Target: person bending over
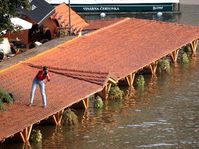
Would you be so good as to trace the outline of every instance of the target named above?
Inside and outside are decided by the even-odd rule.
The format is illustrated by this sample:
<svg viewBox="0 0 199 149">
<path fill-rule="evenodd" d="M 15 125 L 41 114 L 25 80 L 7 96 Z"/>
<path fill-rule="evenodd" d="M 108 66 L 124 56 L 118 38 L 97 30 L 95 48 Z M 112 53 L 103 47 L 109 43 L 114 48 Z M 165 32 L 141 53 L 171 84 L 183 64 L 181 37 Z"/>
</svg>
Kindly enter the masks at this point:
<svg viewBox="0 0 199 149">
<path fill-rule="evenodd" d="M 47 104 L 46 101 L 45 86 L 44 80 L 47 79 L 45 80 L 50 81 L 50 77 L 48 73 L 48 69 L 45 65 L 42 70 L 39 71 L 35 77 L 32 82 L 32 86 L 30 96 L 30 100 L 28 105 L 31 106 L 33 104 L 34 96 L 37 84 L 38 86 L 39 84 L 41 94 L 42 96 L 42 102 L 43 106 L 41 107 L 45 108 Z"/>
</svg>

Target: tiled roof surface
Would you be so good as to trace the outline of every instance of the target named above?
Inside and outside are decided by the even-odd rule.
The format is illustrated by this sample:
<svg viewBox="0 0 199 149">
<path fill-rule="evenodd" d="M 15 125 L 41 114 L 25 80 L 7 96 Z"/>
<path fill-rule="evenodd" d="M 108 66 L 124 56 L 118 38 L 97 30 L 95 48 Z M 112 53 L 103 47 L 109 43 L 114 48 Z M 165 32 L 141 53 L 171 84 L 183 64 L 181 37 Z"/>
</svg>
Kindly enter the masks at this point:
<svg viewBox="0 0 199 149">
<path fill-rule="evenodd" d="M 0 140 L 16 133 L 28 126 L 35 123 L 76 102 L 102 89 L 104 82 L 107 78 L 108 74 L 114 74 L 119 79 L 125 77 L 130 73 L 134 72 L 156 60 L 160 59 L 173 51 L 194 40 L 199 38 L 199 27 L 195 27 L 154 21 L 126 18 L 116 23 L 71 41 L 67 42 L 44 54 L 38 56 L 0 73 L 0 86 L 9 92 L 13 93 L 16 103 L 12 106 L 8 106 L 8 112 L 0 112 Z M 47 109 L 41 109 L 41 99 L 39 91 L 37 90 L 33 107 L 27 107 L 32 80 L 38 69 L 33 67 L 42 66 L 43 65 L 50 66 L 51 75 L 52 81 L 46 84 L 47 102 Z"/>
<path fill-rule="evenodd" d="M 113 19 L 108 19 L 102 20 L 104 19 L 100 20 L 92 20 L 88 21 L 88 23 L 89 25 L 83 29 L 88 30 L 94 30 L 102 28 L 117 22 L 125 18 L 115 18 Z"/>
<path fill-rule="evenodd" d="M 53 18 L 57 19 L 57 20 L 61 26 L 62 27 L 69 27 L 69 7 L 64 3 L 61 4 L 55 7 L 55 13 L 50 17 Z M 89 25 L 75 12 L 71 9 L 70 8 L 71 12 L 70 10 L 71 16 L 71 26 L 74 33 L 75 31 L 75 33 L 80 31 L 87 26 Z"/>
</svg>

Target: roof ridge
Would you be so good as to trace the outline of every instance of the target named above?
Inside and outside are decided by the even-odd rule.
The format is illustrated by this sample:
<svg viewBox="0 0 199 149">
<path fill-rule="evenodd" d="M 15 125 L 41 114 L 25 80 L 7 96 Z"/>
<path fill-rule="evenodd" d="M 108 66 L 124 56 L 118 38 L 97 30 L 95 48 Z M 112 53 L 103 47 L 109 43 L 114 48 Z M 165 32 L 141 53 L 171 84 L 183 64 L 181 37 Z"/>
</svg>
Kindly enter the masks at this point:
<svg viewBox="0 0 199 149">
<path fill-rule="evenodd" d="M 101 28 L 96 30 L 97 31 L 94 31 L 83 36 L 83 37 L 87 37 L 92 35 L 95 34 L 96 34 L 102 31 L 106 30 L 115 26 L 122 23 L 128 21 L 126 20 L 130 20 L 130 18 L 128 17 L 125 18 L 116 22 L 112 24 Z"/>
<path fill-rule="evenodd" d="M 147 19 L 137 18 L 130 18 L 133 20 L 142 20 L 155 23 L 163 24 L 166 25 L 164 24 L 168 25 L 169 24 L 178 26 L 189 27 L 194 28 L 198 28 L 198 26 L 189 24 L 185 24 L 177 22 L 167 22 L 160 20 Z"/>
</svg>

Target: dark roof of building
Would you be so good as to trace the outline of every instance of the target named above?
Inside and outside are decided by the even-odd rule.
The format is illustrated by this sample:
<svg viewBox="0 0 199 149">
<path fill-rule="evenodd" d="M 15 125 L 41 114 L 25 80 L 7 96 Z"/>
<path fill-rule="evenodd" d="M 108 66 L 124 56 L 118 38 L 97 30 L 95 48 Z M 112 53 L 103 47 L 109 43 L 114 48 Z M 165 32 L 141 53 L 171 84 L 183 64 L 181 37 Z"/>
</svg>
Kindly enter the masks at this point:
<svg viewBox="0 0 199 149">
<path fill-rule="evenodd" d="M 27 16 L 32 19 L 38 24 L 40 24 L 46 19 L 53 13 L 55 8 L 48 3 L 44 0 L 30 0 L 30 8 L 29 10 L 21 9 L 19 11 L 20 14 L 26 16 Z"/>
</svg>

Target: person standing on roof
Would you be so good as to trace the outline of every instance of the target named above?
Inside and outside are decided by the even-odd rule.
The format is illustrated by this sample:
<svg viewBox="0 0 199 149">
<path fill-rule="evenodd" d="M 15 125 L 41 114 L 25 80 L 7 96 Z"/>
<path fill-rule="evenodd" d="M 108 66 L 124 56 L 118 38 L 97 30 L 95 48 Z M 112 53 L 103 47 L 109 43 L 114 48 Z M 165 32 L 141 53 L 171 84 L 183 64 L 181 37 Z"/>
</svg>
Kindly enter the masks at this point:
<svg viewBox="0 0 199 149">
<path fill-rule="evenodd" d="M 32 87 L 30 97 L 30 101 L 29 106 L 31 106 L 33 104 L 34 96 L 37 84 L 38 86 L 39 84 L 41 94 L 42 96 L 42 102 L 43 106 L 41 107 L 45 108 L 47 104 L 46 105 L 46 100 L 45 87 L 44 80 L 47 79 L 45 80 L 50 81 L 50 77 L 48 73 L 48 69 L 45 65 L 42 70 L 39 71 L 35 77 L 32 82 Z"/>
</svg>

